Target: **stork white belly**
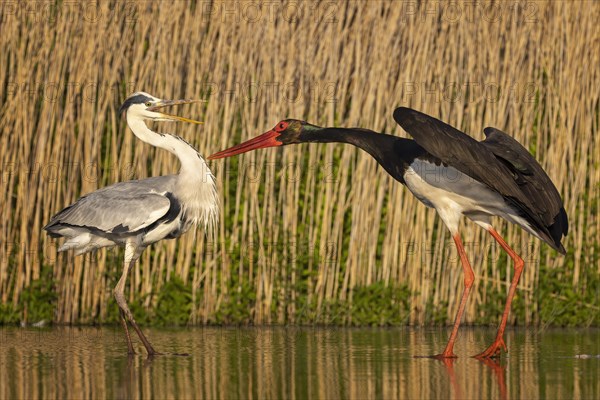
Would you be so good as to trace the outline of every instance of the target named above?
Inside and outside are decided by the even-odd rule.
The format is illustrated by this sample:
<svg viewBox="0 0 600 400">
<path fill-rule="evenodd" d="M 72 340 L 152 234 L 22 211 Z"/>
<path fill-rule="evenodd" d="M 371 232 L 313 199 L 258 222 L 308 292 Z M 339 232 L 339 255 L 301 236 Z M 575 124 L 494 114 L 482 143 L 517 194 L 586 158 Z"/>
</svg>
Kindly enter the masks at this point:
<svg viewBox="0 0 600 400">
<path fill-rule="evenodd" d="M 487 230 L 490 226 L 490 219 L 491 215 L 497 215 L 513 223 L 520 225 L 529 232 L 537 236 L 527 221 L 518 215 L 516 211 L 508 205 L 502 196 L 484 184 L 450 166 L 439 165 L 425 161 L 416 159 L 411 163 L 404 176 L 407 188 L 422 202 L 429 207 L 434 207 L 453 235 L 458 232 L 458 224 L 460 217 L 464 215 Z"/>
</svg>

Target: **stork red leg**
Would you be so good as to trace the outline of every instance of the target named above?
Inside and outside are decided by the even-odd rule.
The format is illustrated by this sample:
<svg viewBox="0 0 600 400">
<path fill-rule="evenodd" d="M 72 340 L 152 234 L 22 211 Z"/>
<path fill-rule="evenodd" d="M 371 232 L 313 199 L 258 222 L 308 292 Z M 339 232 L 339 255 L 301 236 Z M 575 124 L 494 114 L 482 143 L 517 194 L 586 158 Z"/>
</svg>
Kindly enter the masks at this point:
<svg viewBox="0 0 600 400">
<path fill-rule="evenodd" d="M 494 342 L 484 351 L 473 357 L 480 358 L 486 358 L 498 356 L 501 348 L 506 352 L 507 348 L 503 338 L 506 325 L 512 302 L 524 265 L 524 261 L 504 240 L 493 228 L 489 228 L 489 232 L 514 261 L 514 266 L 515 272 L 510 287 L 505 307 L 500 325 Z"/>
<path fill-rule="evenodd" d="M 456 316 L 454 326 L 445 350 L 440 354 L 433 356 L 434 358 L 438 358 L 457 357 L 453 352 L 454 341 L 455 342 L 460 324 L 462 315 L 463 314 L 467 299 L 474 281 L 474 274 L 465 252 L 459 233 L 453 236 L 460 258 L 464 275 L 464 288 L 462 297 Z"/>
</svg>

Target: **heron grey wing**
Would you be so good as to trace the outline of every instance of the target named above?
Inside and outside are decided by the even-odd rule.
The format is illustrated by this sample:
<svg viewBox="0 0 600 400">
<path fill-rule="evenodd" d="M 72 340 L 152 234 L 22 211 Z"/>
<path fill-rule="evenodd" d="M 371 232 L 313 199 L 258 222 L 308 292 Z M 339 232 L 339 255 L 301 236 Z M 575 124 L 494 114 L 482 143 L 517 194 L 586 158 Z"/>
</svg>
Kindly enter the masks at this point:
<svg viewBox="0 0 600 400">
<path fill-rule="evenodd" d="M 166 215 L 171 206 L 170 200 L 162 194 L 146 194 L 133 197 L 129 196 L 117 195 L 106 191 L 101 193 L 94 192 L 82 198 L 56 215 L 48 225 L 63 224 L 92 228 L 108 233 L 118 233 L 135 232 L 150 225 Z"/>
<path fill-rule="evenodd" d="M 176 175 L 168 175 L 166 176 L 162 176 L 147 178 L 139 180 L 134 180 L 122 182 L 118 182 L 106 187 L 98 189 L 94 192 L 99 192 L 110 191 L 116 193 L 124 193 L 131 196 L 158 193 L 162 193 L 170 191 L 173 192 L 177 177 Z"/>
<path fill-rule="evenodd" d="M 172 177 L 166 176 L 135 181 L 121 182 L 98 190 L 81 197 L 78 201 L 64 209 L 52 218 L 45 229 L 58 224 L 63 224 L 94 228 L 107 233 L 114 233 L 135 232 L 148 226 L 165 216 L 171 207 L 171 201 L 168 196 L 168 191 L 172 189 Z"/>
</svg>

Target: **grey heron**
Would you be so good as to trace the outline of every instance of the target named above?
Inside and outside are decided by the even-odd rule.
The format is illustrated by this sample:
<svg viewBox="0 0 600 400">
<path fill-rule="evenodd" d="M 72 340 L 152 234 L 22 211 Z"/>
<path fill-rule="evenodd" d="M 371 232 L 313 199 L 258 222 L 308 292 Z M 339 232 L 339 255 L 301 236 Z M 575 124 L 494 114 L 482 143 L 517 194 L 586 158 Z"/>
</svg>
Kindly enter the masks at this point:
<svg viewBox="0 0 600 400">
<path fill-rule="evenodd" d="M 128 274 L 146 247 L 160 240 L 177 238 L 197 224 L 208 230 L 215 228 L 219 213 L 219 201 L 214 177 L 201 155 L 189 144 L 179 136 L 155 132 L 146 125 L 145 121 L 181 121 L 200 124 L 201 122 L 158 111 L 164 107 L 198 102 L 194 100 L 163 100 L 142 92 L 137 92 L 126 99 L 120 108 L 120 115 L 125 114 L 128 125 L 137 138 L 151 145 L 168 151 L 178 157 L 181 167 L 179 174 L 116 183 L 87 194 L 55 215 L 44 228 L 50 236 L 67 238 L 57 251 L 75 250 L 76 255 L 105 247 L 120 246 L 125 248 L 122 274 L 114 290 L 114 296 L 120 310 L 120 317 L 126 336 L 129 354 L 135 354 L 128 328 L 128 321 L 136 332 L 150 356 L 157 353 L 137 324 L 127 304 L 124 292 L 125 285 Z"/>
</svg>

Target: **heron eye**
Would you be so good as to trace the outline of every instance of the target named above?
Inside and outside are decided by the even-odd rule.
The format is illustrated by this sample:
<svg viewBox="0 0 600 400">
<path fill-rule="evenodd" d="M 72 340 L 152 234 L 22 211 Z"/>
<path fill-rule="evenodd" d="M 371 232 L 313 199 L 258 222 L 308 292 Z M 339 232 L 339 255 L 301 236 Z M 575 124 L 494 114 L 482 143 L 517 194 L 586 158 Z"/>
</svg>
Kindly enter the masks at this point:
<svg viewBox="0 0 600 400">
<path fill-rule="evenodd" d="M 147 102 L 146 101 L 145 106 L 149 107 L 153 104 L 151 102 Z"/>
</svg>

